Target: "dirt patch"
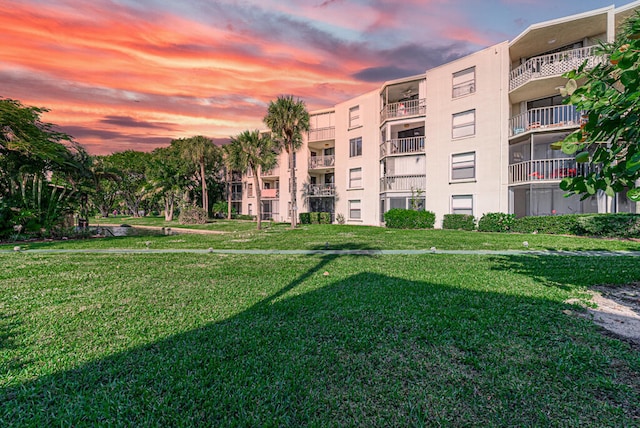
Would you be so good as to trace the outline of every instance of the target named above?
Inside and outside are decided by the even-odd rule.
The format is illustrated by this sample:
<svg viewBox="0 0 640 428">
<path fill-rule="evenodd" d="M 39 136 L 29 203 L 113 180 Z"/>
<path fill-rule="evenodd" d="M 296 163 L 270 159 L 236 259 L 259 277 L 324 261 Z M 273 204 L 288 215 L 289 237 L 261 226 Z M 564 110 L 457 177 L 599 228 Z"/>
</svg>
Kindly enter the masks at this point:
<svg viewBox="0 0 640 428">
<path fill-rule="evenodd" d="M 599 325 L 615 336 L 622 338 L 632 343 L 637 347 L 640 347 L 640 282 L 619 286 L 605 285 L 597 286 L 590 290 L 592 297 L 591 301 L 596 307 L 586 307 L 586 315 Z M 568 303 L 576 303 L 576 301 L 571 301 Z"/>
</svg>

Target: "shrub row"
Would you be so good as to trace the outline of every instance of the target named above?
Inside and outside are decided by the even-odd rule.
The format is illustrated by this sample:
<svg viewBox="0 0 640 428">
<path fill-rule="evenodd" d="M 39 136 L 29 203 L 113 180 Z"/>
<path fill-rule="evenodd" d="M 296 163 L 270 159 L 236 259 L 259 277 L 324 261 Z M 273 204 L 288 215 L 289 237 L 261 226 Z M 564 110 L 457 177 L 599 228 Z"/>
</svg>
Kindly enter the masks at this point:
<svg viewBox="0 0 640 428">
<path fill-rule="evenodd" d="M 331 213 L 327 212 L 310 212 L 306 213 L 299 213 L 300 220 L 300 224 L 331 224 Z"/>
<path fill-rule="evenodd" d="M 474 215 L 459 214 L 445 214 L 443 221 L 443 229 L 462 230 L 473 231 L 476 227 Z"/>
<path fill-rule="evenodd" d="M 387 228 L 408 229 L 430 229 L 434 228 L 435 220 L 435 213 L 428 211 L 420 211 L 394 208 L 388 211 L 384 215 L 385 224 Z"/>
<path fill-rule="evenodd" d="M 584 235 L 588 236 L 634 238 L 640 237 L 640 214 L 623 213 L 609 214 L 582 214 L 547 216 L 533 216 L 517 218 L 512 214 L 498 213 L 487 213 L 478 221 L 478 231 L 489 232 L 507 232 L 530 233 L 561 234 Z"/>
</svg>

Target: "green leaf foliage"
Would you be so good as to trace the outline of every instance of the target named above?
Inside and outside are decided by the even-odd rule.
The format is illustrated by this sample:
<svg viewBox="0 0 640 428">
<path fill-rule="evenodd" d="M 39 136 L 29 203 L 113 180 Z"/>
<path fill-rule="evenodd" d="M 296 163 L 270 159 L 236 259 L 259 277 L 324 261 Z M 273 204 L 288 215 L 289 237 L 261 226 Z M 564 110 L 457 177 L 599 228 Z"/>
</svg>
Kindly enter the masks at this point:
<svg viewBox="0 0 640 428">
<path fill-rule="evenodd" d="M 428 211 L 420 211 L 394 208 L 388 211 L 384 215 L 385 224 L 387 228 L 404 229 L 430 229 L 434 228 L 435 220 L 435 213 Z"/>
<path fill-rule="evenodd" d="M 498 213 L 488 213 L 484 214 L 478 222 L 478 231 L 485 232 L 509 232 L 514 224 L 515 218 L 515 214 Z"/>
<path fill-rule="evenodd" d="M 459 230 L 465 230 L 470 231 L 475 230 L 476 226 L 475 222 L 475 218 L 473 215 L 461 214 L 445 214 L 443 218 L 443 222 L 442 229 Z"/>
<path fill-rule="evenodd" d="M 640 33 L 640 14 L 636 13 L 624 24 L 618 37 L 614 42 L 602 44 L 600 54 L 603 60 L 595 67 L 576 70 L 565 74 L 566 78 L 575 79 L 583 83 L 566 99 L 566 103 L 574 105 L 578 111 L 589 112 L 582 117 L 587 120 L 579 130 L 566 137 L 562 144 L 562 151 L 569 155 L 575 155 L 577 162 L 590 162 L 594 164 L 593 172 L 587 177 L 576 177 L 563 180 L 560 188 L 574 194 L 592 195 L 600 189 L 610 195 L 630 189 L 630 198 L 637 194 L 635 182 L 640 179 L 640 160 L 638 144 L 640 136 L 640 72 L 637 67 L 640 62 L 640 38 L 635 36 Z"/>
</svg>

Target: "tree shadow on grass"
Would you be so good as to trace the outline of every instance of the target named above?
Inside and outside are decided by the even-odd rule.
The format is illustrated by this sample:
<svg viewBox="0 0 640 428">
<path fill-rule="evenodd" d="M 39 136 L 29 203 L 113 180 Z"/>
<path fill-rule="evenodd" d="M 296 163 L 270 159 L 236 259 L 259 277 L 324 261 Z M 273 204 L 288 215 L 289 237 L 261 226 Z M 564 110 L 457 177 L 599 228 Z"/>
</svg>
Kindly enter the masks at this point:
<svg viewBox="0 0 640 428">
<path fill-rule="evenodd" d="M 637 257 L 611 256 L 556 255 L 514 255 L 492 257 L 493 270 L 509 272 L 514 272 L 533 279 L 546 286 L 567 290 L 577 287 L 588 287 L 604 283 L 615 284 L 622 284 L 636 281 L 640 276 L 640 264 Z"/>
<path fill-rule="evenodd" d="M 585 344 L 566 334 L 566 321 L 557 302 L 523 296 L 452 287 L 424 281 L 412 281 L 372 272 L 358 273 L 337 281 L 326 275 L 326 285 L 302 295 L 286 296 L 296 287 L 321 273 L 339 255 L 323 255 L 315 266 L 271 296 L 234 317 L 82 365 L 77 368 L 0 390 L 0 421 L 1 425 L 54 426 L 128 425 L 133 426 L 302 426 L 518 425 L 631 425 L 639 416 L 636 404 L 640 396 L 639 385 L 618 385 L 615 379 L 622 373 L 633 374 L 632 363 L 604 347 L 597 336 L 589 336 Z M 581 323 L 570 320 L 572 334 L 580 334 Z"/>
<path fill-rule="evenodd" d="M 0 312 L 0 367 L 6 371 L 17 370 L 29 363 L 29 361 L 24 359 L 13 358 L 9 359 L 7 356 L 9 350 L 14 350 L 18 348 L 15 338 L 20 334 L 19 332 L 21 324 L 15 314 Z"/>
</svg>

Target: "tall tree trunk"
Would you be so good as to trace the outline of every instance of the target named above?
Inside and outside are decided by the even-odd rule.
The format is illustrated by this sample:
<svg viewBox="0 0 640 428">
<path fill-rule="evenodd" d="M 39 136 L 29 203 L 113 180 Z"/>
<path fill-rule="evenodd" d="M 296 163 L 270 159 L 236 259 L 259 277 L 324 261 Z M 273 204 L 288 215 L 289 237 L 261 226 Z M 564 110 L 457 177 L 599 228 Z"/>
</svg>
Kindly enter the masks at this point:
<svg viewBox="0 0 640 428">
<path fill-rule="evenodd" d="M 202 184 L 202 199 L 203 209 L 207 214 L 208 216 L 208 210 L 209 206 L 208 201 L 208 195 L 205 174 L 205 166 L 204 159 L 202 159 L 200 163 L 200 173 Z"/>
<path fill-rule="evenodd" d="M 254 168 L 254 186 L 256 190 L 256 201 L 257 205 L 256 209 L 257 213 L 257 230 L 261 230 L 262 216 L 261 193 L 259 177 L 260 173 L 260 168 L 256 168 L 258 169 L 257 173 Z"/>
<path fill-rule="evenodd" d="M 232 182 L 233 172 L 229 170 L 227 174 L 227 219 L 229 220 L 231 219 L 232 211 Z"/>
<path fill-rule="evenodd" d="M 289 157 L 290 175 L 290 189 L 291 211 L 291 227 L 292 229 L 297 227 L 297 211 L 296 188 L 295 175 L 294 154 L 293 147 L 289 147 L 288 153 Z"/>
<path fill-rule="evenodd" d="M 173 192 L 170 192 L 165 194 L 165 221 L 172 221 L 173 219 L 174 207 L 174 202 L 175 196 Z"/>
</svg>

